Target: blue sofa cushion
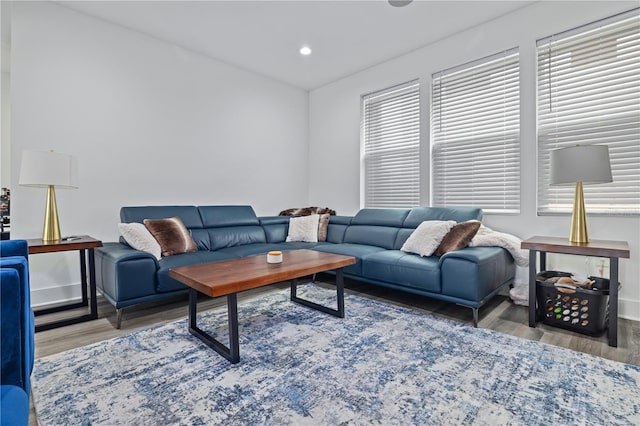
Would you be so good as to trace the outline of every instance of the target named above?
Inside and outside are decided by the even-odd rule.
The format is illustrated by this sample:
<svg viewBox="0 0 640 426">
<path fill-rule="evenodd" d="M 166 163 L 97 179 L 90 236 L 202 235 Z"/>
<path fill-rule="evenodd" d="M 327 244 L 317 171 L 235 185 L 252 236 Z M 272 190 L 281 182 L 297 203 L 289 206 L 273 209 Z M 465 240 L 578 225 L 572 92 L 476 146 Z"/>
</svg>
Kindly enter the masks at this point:
<svg viewBox="0 0 640 426">
<path fill-rule="evenodd" d="M 401 226 L 405 228 L 415 229 L 421 222 L 429 220 L 453 220 L 457 222 L 462 222 L 470 220 L 482 220 L 482 210 L 479 208 L 470 208 L 458 207 L 454 208 L 436 207 L 418 207 L 412 209 Z"/>
<path fill-rule="evenodd" d="M 120 218 L 123 223 L 129 223 L 134 222 L 143 223 L 144 219 L 162 219 L 178 216 L 188 229 L 199 229 L 203 227 L 199 212 L 195 206 L 140 206 L 138 207 L 122 207 L 120 211 Z"/>
<path fill-rule="evenodd" d="M 275 250 L 282 250 L 279 244 L 265 243 L 254 243 L 256 244 L 245 245 L 223 248 L 217 251 L 226 254 L 233 256 L 240 257 L 244 257 L 262 254 L 265 254 L 270 251 Z M 265 260 L 266 263 L 266 257 Z"/>
<path fill-rule="evenodd" d="M 157 272 L 157 292 L 169 292 L 188 288 L 169 276 L 169 269 L 178 267 L 205 263 L 238 258 L 231 254 L 216 252 L 197 251 L 196 252 L 180 254 L 163 258 L 158 262 L 160 266 Z"/>
<path fill-rule="evenodd" d="M 0 426 L 25 426 L 29 424 L 29 402 L 27 393 L 20 387 L 11 385 L 2 385 L 0 388 Z"/>
<path fill-rule="evenodd" d="M 364 225 L 360 226 L 356 225 L 351 225 L 346 231 L 344 237 L 344 243 L 369 245 L 376 246 L 388 249 L 393 249 L 393 248 L 399 228 L 382 226 L 372 226 Z"/>
<path fill-rule="evenodd" d="M 285 241 L 288 233 L 289 217 L 279 216 L 274 216 L 272 217 L 263 217 L 259 218 L 260 224 L 263 228 L 265 233 L 267 243 L 280 243 Z"/>
<path fill-rule="evenodd" d="M 395 227 L 402 227 L 404 220 L 412 209 L 401 209 L 379 208 L 366 208 L 360 210 L 353 218 L 351 221 L 351 225 L 369 225 Z"/>
<path fill-rule="evenodd" d="M 399 250 L 387 250 L 380 252 L 365 256 L 362 261 L 363 276 L 367 278 L 391 283 L 437 293 L 441 291 L 439 258 L 434 256 L 428 257 L 423 257 L 413 254 L 406 253 Z"/>
<path fill-rule="evenodd" d="M 291 242 L 284 242 L 282 243 L 261 243 L 239 246 L 224 248 L 217 251 L 219 252 L 237 256 L 238 257 L 242 257 L 266 254 L 267 252 L 276 250 L 283 251 L 302 249 L 311 249 L 319 245 L 326 244 L 328 243 Z"/>
<path fill-rule="evenodd" d="M 251 206 L 232 206 L 201 206 L 197 208 L 205 228 L 218 227 L 242 226 L 255 225 L 259 225 L 259 220 Z"/>
<path fill-rule="evenodd" d="M 346 225 L 350 225 L 352 221 L 353 217 L 349 216 L 331 215 L 330 218 L 329 223 L 331 224 Z"/>
<path fill-rule="evenodd" d="M 208 250 L 219 250 L 223 248 L 230 247 L 267 242 L 264 230 L 261 226 L 258 225 L 254 226 L 236 226 L 221 228 L 208 228 L 207 231 L 209 235 L 209 245 Z"/>
<path fill-rule="evenodd" d="M 275 250 L 281 250 L 286 251 L 290 250 L 307 249 L 313 249 L 321 246 L 328 245 L 330 246 L 334 244 L 326 242 L 285 242 L 283 243 L 275 244 L 274 247 Z"/>
<path fill-rule="evenodd" d="M 333 243 L 339 244 L 344 242 L 344 235 L 347 229 L 351 222 L 352 217 L 346 216 L 330 216 L 328 225 L 327 230 L 327 241 Z"/>
<path fill-rule="evenodd" d="M 406 241 L 409 237 L 414 231 L 416 229 L 411 229 L 401 228 L 403 229 L 399 229 L 396 238 L 393 248 L 393 249 L 398 250 L 400 250 Z"/>
<path fill-rule="evenodd" d="M 358 275 L 362 275 L 362 258 L 367 255 L 385 250 L 386 249 L 376 246 L 371 246 L 359 244 L 350 244 L 346 243 L 342 244 L 331 244 L 329 243 L 316 246 L 312 249 L 319 251 L 356 257 L 356 263 L 352 265 L 348 266 L 343 269 L 344 273 Z"/>
<path fill-rule="evenodd" d="M 329 223 L 327 229 L 327 240 L 325 241 L 332 243 L 339 244 L 344 242 L 344 235 L 346 231 L 347 227 L 346 225 L 337 224 L 333 224 Z"/>
</svg>

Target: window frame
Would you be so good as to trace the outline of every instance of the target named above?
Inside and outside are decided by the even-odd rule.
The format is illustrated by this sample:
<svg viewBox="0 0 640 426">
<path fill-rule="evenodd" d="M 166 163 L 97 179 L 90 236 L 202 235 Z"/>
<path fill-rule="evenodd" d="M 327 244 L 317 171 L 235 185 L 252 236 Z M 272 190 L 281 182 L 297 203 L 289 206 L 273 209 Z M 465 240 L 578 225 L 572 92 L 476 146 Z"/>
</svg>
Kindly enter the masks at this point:
<svg viewBox="0 0 640 426">
<path fill-rule="evenodd" d="M 361 153 L 360 169 L 361 180 L 361 191 L 360 202 L 361 208 L 403 208 L 419 206 L 421 201 L 421 124 L 421 81 L 417 78 L 405 82 L 372 92 L 361 95 L 360 103 L 361 107 L 360 139 Z M 408 134 L 403 146 L 393 147 L 384 147 L 380 146 L 372 152 L 367 149 L 371 140 L 368 126 L 373 123 L 368 123 L 369 112 L 368 108 L 373 104 L 382 106 L 381 101 L 394 101 L 394 99 L 402 101 L 402 97 L 407 97 L 407 103 L 411 109 L 409 118 L 402 117 L 398 119 L 408 121 L 399 125 L 407 124 L 409 128 L 404 131 Z M 390 202 L 384 202 L 385 194 L 391 191 L 381 190 L 377 197 L 371 197 L 375 189 L 368 186 L 371 184 L 369 168 L 372 161 L 378 161 L 381 166 L 384 154 L 408 152 L 413 155 L 409 160 L 412 164 L 412 172 L 406 173 L 390 172 L 401 175 L 401 179 L 407 179 L 411 181 L 409 195 L 405 197 L 400 197 L 398 202 L 389 197 Z M 386 124 L 377 122 L 372 125 L 374 129 L 379 129 Z M 400 139 L 402 135 L 396 134 L 391 136 Z M 381 98 L 378 102 L 370 102 L 377 98 Z M 403 199 L 408 199 L 409 203 L 402 203 Z M 397 160 L 390 163 L 408 162 Z M 382 177 L 389 174 L 383 172 Z"/>
<path fill-rule="evenodd" d="M 433 73 L 431 77 L 430 129 L 431 205 L 438 206 L 454 206 L 479 207 L 487 214 L 519 214 L 522 206 L 521 179 L 521 90 L 520 51 L 519 47 L 515 47 L 447 69 Z M 442 165 L 438 164 L 437 151 L 439 144 L 450 144 L 453 151 L 456 139 L 439 136 L 438 132 L 447 132 L 436 129 L 442 117 L 442 111 L 436 112 L 443 105 L 442 88 L 442 79 L 447 77 L 454 82 L 457 75 L 462 82 L 458 84 L 482 98 L 482 90 L 476 80 L 488 77 L 482 73 L 491 73 L 493 68 L 498 69 L 500 61 L 503 61 L 502 78 L 503 101 L 502 108 L 502 121 L 503 129 L 507 121 L 513 130 L 501 133 L 504 146 L 509 147 L 509 159 L 501 164 L 501 173 L 509 176 L 510 180 L 500 193 L 482 197 L 476 202 L 466 200 L 472 200 L 473 185 L 467 185 L 467 194 L 462 194 L 462 189 L 458 190 L 457 201 L 453 197 L 448 201 L 445 195 L 438 194 L 447 191 L 438 187 L 438 174 L 455 174 L 439 171 Z M 465 146 L 483 138 L 490 138 L 489 134 L 485 135 L 481 134 L 462 138 L 462 133 L 474 119 L 465 120 L 461 119 L 451 128 L 460 132 L 461 136 L 457 140 L 460 146 L 459 151 L 466 150 Z M 495 179 L 498 173 L 489 172 L 485 175 L 478 173 L 480 181 L 484 177 L 490 180 Z M 486 139 L 484 143 L 490 144 L 493 152 L 500 152 L 499 142 L 492 143 Z M 478 193 L 492 185 L 488 183 L 477 184 Z M 489 99 L 499 103 L 499 95 L 491 93 Z M 505 102 L 507 98 L 504 94 L 508 88 L 513 100 Z M 480 115 L 499 113 L 498 109 L 491 109 L 488 113 L 483 111 Z M 457 163 L 459 174 L 465 172 L 463 165 Z M 462 176 L 459 180 L 460 189 L 466 182 Z M 491 126 L 495 135 L 499 125 Z M 508 121 L 504 117 L 505 111 L 510 114 Z M 471 165 L 468 170 L 472 171 L 475 166 Z M 465 79 L 473 82 L 464 84 Z M 465 109 L 464 105 L 460 110 L 462 114 Z M 498 206 L 501 199 L 502 207 Z M 447 178 L 439 177 L 443 181 Z M 472 147 L 473 151 L 479 150 Z"/>
<path fill-rule="evenodd" d="M 623 121 L 623 115 L 612 116 L 611 108 L 605 111 L 589 106 L 589 97 L 597 95 L 598 91 L 606 91 L 614 84 L 608 84 L 602 88 L 594 86 L 597 82 L 596 71 L 589 71 L 584 64 L 573 72 L 570 67 L 573 59 L 571 47 L 575 48 L 577 60 L 585 61 L 594 68 L 602 67 L 604 73 L 615 72 L 614 78 L 622 73 L 619 69 L 624 67 L 614 61 L 606 62 L 607 50 L 603 61 L 601 56 L 589 56 L 590 39 L 604 40 L 607 48 L 607 35 L 613 37 L 627 21 L 632 21 L 629 26 L 633 28 L 633 21 L 640 19 L 640 7 L 631 10 L 536 40 L 536 212 L 538 216 L 565 215 L 572 213 L 575 185 L 551 186 L 549 182 L 550 161 L 549 157 L 551 150 L 579 144 L 597 144 L 609 146 L 613 178 L 611 184 L 584 185 L 585 206 L 589 215 L 608 216 L 636 216 L 640 214 L 640 190 L 633 192 L 634 181 L 624 184 L 635 177 L 635 185 L 640 188 L 640 120 L 639 118 L 627 125 L 638 132 L 632 134 L 630 142 L 615 142 L 616 130 L 605 130 L 607 126 L 614 128 L 616 121 Z M 567 90 L 577 101 L 565 102 L 567 111 L 562 115 L 556 111 L 544 113 L 545 104 L 553 107 L 553 60 L 556 60 L 556 79 L 575 78 L 579 82 L 584 81 L 582 90 Z M 575 121 L 580 113 L 594 115 L 590 120 L 598 125 L 575 125 L 574 135 L 568 122 Z M 633 170 L 622 172 L 622 178 L 616 184 L 616 173 L 628 169 L 628 158 L 622 156 L 630 147 L 634 148 L 633 136 L 637 149 L 631 156 Z M 611 191 L 620 191 L 624 198 L 639 201 L 626 203 L 611 203 L 607 201 Z M 631 88 L 624 92 L 630 99 L 640 99 L 640 85 L 635 96 L 632 83 Z M 640 117 L 640 107 L 638 102 L 637 109 L 626 114 L 630 117 Z M 560 55 L 570 55 L 565 65 L 566 71 L 562 69 Z M 635 41 L 633 54 L 640 55 L 640 41 Z M 555 45 L 557 58 L 548 58 Z M 621 50 L 616 37 L 616 60 Z M 640 56 L 633 56 L 631 60 L 640 61 Z M 556 88 L 556 95 L 562 99 L 563 93 L 558 93 Z M 619 100 L 626 95 L 621 95 L 612 100 Z M 611 200 L 620 200 L 620 196 L 614 196 Z M 631 33 L 638 39 L 640 33 Z M 616 104 L 625 104 L 623 100 Z"/>
</svg>

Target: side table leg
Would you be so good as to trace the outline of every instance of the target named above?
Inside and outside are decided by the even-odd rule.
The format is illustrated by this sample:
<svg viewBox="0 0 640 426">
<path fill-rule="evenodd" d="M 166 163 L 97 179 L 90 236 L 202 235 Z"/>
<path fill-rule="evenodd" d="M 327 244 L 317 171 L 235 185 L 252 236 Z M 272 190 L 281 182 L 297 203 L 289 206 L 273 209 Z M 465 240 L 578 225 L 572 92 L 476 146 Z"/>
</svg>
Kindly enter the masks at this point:
<svg viewBox="0 0 640 426">
<path fill-rule="evenodd" d="M 529 327 L 536 327 L 536 258 L 537 250 L 529 250 L 529 299 L 528 303 L 529 307 Z"/>
<path fill-rule="evenodd" d="M 609 313 L 608 336 L 608 344 L 613 347 L 617 347 L 617 338 L 618 306 L 618 285 L 619 287 L 618 278 L 618 257 L 610 257 L 610 280 Z"/>
<path fill-rule="evenodd" d="M 97 300 L 96 277 L 95 264 L 95 253 L 93 248 L 88 250 L 89 254 L 89 276 L 90 298 L 90 315 L 92 319 L 98 319 Z M 84 287 L 86 293 L 86 284 L 82 286 Z"/>
<path fill-rule="evenodd" d="M 80 264 L 81 286 L 82 298 L 82 302 L 83 306 L 87 306 L 88 304 L 87 281 L 87 277 L 86 256 L 84 248 L 79 250 Z"/>
</svg>

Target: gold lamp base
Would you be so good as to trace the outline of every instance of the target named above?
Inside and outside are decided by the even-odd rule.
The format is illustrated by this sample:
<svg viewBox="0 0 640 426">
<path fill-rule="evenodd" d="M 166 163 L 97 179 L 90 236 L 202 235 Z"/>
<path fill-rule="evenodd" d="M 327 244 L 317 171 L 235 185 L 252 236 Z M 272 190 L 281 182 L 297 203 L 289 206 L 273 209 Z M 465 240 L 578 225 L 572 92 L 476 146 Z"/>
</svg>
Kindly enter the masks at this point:
<svg viewBox="0 0 640 426">
<path fill-rule="evenodd" d="M 45 213 L 42 241 L 58 241 L 61 237 L 58 216 L 54 185 L 49 185 L 48 188 L 47 199 Z"/>
<path fill-rule="evenodd" d="M 588 238 L 585 207 L 584 203 L 583 186 L 581 181 L 576 182 L 576 186 L 570 234 L 569 241 L 579 243 L 587 243 L 589 242 Z"/>
</svg>

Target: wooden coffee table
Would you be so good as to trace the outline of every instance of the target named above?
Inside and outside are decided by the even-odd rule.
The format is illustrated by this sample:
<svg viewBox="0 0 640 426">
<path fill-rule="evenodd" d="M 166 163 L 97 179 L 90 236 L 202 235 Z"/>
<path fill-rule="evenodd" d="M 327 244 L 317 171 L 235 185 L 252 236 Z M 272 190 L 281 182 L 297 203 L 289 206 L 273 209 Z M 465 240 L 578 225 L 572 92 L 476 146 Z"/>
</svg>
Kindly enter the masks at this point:
<svg viewBox="0 0 640 426">
<path fill-rule="evenodd" d="M 168 272 L 171 277 L 190 287 L 189 296 L 189 331 L 232 363 L 238 363 L 240 359 L 239 346 L 237 302 L 237 293 L 248 290 L 284 281 L 291 280 L 291 300 L 298 303 L 341 318 L 344 318 L 344 286 L 342 268 L 355 263 L 354 257 L 308 250 L 283 251 L 283 262 L 275 264 L 267 263 L 266 255 L 253 256 L 239 259 L 174 268 Z M 229 335 L 230 347 L 226 346 L 201 329 L 197 327 L 197 292 L 199 292 L 211 297 L 227 296 Z M 337 310 L 297 297 L 297 278 L 336 269 Z"/>
</svg>

